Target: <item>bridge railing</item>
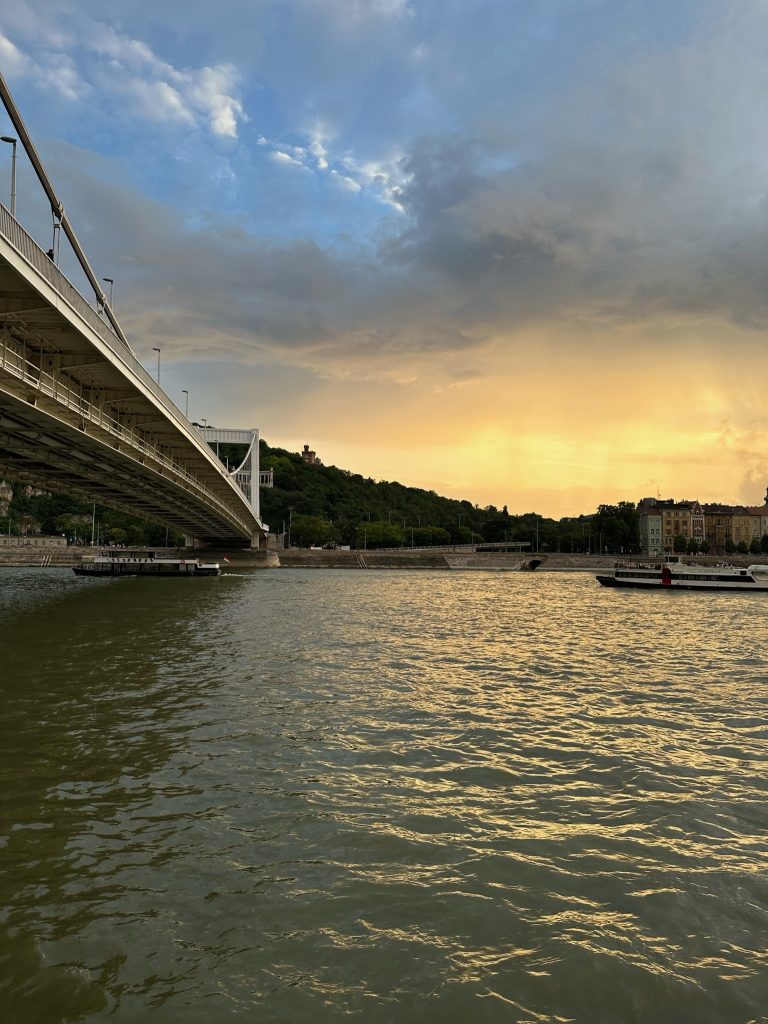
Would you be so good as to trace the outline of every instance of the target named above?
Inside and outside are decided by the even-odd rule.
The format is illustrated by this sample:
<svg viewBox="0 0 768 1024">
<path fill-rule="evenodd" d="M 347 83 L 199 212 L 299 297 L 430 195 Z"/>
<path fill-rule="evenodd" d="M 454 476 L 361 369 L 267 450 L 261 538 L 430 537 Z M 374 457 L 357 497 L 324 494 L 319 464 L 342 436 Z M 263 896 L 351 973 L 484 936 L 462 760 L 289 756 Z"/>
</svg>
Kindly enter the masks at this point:
<svg viewBox="0 0 768 1024">
<path fill-rule="evenodd" d="M 231 523 L 248 533 L 251 527 L 183 465 L 149 442 L 133 429 L 123 424 L 102 407 L 91 402 L 56 376 L 30 362 L 13 347 L 8 345 L 4 332 L 0 332 L 2 343 L 0 347 L 0 367 L 37 391 L 47 395 L 76 413 L 82 419 L 87 420 L 183 480 L 187 487 L 194 490 Z"/>
<path fill-rule="evenodd" d="M 60 270 L 50 258 L 10 213 L 4 205 L 0 204 L 0 231 L 26 262 L 35 269 L 98 336 L 140 379 L 143 384 L 150 390 L 172 416 L 185 426 L 189 425 L 187 419 L 135 356 L 133 352 L 113 331 L 111 327 L 98 313 Z"/>
<path fill-rule="evenodd" d="M 47 254 L 24 229 L 6 207 L 0 203 L 0 232 L 26 262 L 37 271 L 67 304 L 109 348 L 157 399 L 177 424 L 205 454 L 209 453 L 208 447 L 186 417 L 143 366 L 130 349 L 113 331 L 111 327 L 97 312 L 59 269 Z M 222 477 L 229 478 L 222 466 Z M 240 490 L 233 484 L 236 491 Z"/>
</svg>

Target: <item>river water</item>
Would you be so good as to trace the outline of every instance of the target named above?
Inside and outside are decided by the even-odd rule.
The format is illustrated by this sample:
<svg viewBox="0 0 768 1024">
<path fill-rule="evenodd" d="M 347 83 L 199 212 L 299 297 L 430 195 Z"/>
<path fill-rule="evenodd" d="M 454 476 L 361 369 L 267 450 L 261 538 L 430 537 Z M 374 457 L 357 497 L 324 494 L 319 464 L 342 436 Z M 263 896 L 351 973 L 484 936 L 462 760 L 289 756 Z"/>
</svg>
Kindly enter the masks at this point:
<svg viewBox="0 0 768 1024">
<path fill-rule="evenodd" d="M 755 595 L 621 593 L 599 588 L 590 574 L 547 574 L 272 570 L 195 580 L 82 580 L 63 570 L 5 569 L 0 573 L 0 665 L 3 705 L 0 729 L 0 1016 L 10 1024 L 92 1021 L 209 1024 L 231 1019 L 298 1024 L 360 1017 L 368 1022 L 541 1022 L 695 1024 L 765 1021 L 768 1010 L 768 598 Z"/>
</svg>

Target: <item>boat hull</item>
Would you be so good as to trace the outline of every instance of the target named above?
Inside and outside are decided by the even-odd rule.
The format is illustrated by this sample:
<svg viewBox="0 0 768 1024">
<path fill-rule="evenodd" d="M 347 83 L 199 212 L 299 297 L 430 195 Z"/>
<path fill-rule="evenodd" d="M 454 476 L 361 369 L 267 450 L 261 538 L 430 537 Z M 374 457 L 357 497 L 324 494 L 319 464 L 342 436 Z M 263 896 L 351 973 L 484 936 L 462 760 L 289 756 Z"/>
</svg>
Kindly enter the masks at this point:
<svg viewBox="0 0 768 1024">
<path fill-rule="evenodd" d="M 220 575 L 220 569 L 216 567 L 202 567 L 198 566 L 187 569 L 182 568 L 172 569 L 143 565 L 133 566 L 123 563 L 103 567 L 87 566 L 73 566 L 73 571 L 76 575 L 94 578 L 107 578 L 128 576 L 182 578 Z"/>
<path fill-rule="evenodd" d="M 597 575 L 596 579 L 602 586 L 648 590 L 661 590 L 665 591 L 688 590 L 724 592 L 768 592 L 768 582 L 714 581 L 702 581 L 673 579 L 670 583 L 665 583 L 660 579 L 625 579 L 602 575 Z"/>
<path fill-rule="evenodd" d="M 217 576 L 221 574 L 218 562 L 205 562 L 195 558 L 159 557 L 154 549 L 114 549 L 101 552 L 93 557 L 85 559 L 73 568 L 74 573 L 79 576 L 94 578 L 133 576 L 169 577 L 176 578 L 210 576 Z"/>
</svg>

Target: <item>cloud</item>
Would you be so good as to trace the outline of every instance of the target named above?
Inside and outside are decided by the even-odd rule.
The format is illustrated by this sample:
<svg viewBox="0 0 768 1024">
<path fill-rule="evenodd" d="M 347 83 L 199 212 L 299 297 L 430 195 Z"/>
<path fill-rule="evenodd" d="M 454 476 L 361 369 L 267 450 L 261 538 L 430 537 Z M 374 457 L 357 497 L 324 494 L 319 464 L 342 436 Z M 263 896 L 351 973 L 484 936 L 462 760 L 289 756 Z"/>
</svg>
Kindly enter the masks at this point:
<svg viewBox="0 0 768 1024">
<path fill-rule="evenodd" d="M 239 75 L 233 64 L 223 63 L 195 68 L 179 68 L 159 58 L 147 44 L 99 20 L 82 20 L 76 42 L 64 33 L 49 31 L 38 34 L 32 28 L 29 18 L 20 16 L 29 9 L 23 3 L 15 20 L 19 34 L 29 52 L 25 52 L 7 37 L 0 35 L 0 56 L 12 74 L 35 78 L 40 85 L 55 87 L 57 95 L 72 103 L 88 98 L 88 103 L 117 106 L 126 98 L 132 103 L 136 114 L 151 121 L 169 124 L 198 125 L 223 138 L 237 138 L 239 125 L 246 119 L 239 93 Z"/>
<path fill-rule="evenodd" d="M 205 123 L 216 136 L 237 138 L 238 125 L 244 116 L 242 103 L 237 96 L 238 76 L 234 67 L 228 64 L 196 69 L 179 69 L 158 58 L 146 44 L 101 23 L 95 23 L 84 36 L 83 46 L 87 52 L 100 56 L 105 62 L 93 70 L 105 90 L 131 94 L 139 100 L 142 113 L 154 120 L 176 121 L 188 124 Z"/>
<path fill-rule="evenodd" d="M 26 55 L 9 39 L 0 32 L 0 61 L 6 72 L 20 77 L 30 71 L 32 67 L 32 63 Z"/>
<path fill-rule="evenodd" d="M 54 51 L 41 54 L 38 60 L 33 59 L 30 55 L 24 52 L 7 37 L 0 33 L 0 62 L 6 74 L 14 78 L 34 79 L 38 86 L 54 91 L 68 102 L 77 102 L 88 94 L 89 88 L 78 73 L 75 63 L 67 53 Z M 54 35 L 53 39 L 60 38 Z"/>
<path fill-rule="evenodd" d="M 152 120 L 164 123 L 175 122 L 194 125 L 195 119 L 178 90 L 164 81 L 150 81 L 134 78 L 124 83 L 123 88 L 125 93 L 132 96 L 146 117 Z"/>
<path fill-rule="evenodd" d="M 281 164 L 296 167 L 302 170 L 308 170 L 305 164 L 299 159 L 289 153 L 279 149 L 274 149 L 271 154 L 272 159 L 279 164 Z"/>
<path fill-rule="evenodd" d="M 500 122 L 418 140 L 402 162 L 405 178 L 397 193 L 407 219 L 406 229 L 388 245 L 388 258 L 424 275 L 432 273 L 463 296 L 460 315 L 469 322 L 480 315 L 514 327 L 535 321 L 570 323 L 597 328 L 694 321 L 705 317 L 760 330 L 768 326 L 768 297 L 760 269 L 768 256 L 768 151 L 755 143 L 768 132 L 768 107 L 752 102 L 767 86 L 761 45 L 768 41 L 765 19 L 749 4 L 736 15 L 719 20 L 678 46 L 640 52 L 620 65 L 609 58 L 572 84 L 569 92 L 537 96 L 528 112 L 516 111 L 505 133 Z"/>
<path fill-rule="evenodd" d="M 237 72 L 232 65 L 220 65 L 216 67 L 204 67 L 193 78 L 188 92 L 194 105 L 207 114 L 212 131 L 218 135 L 233 138 L 237 136 L 238 123 L 244 118 L 243 104 L 234 96 L 237 86 Z"/>
<path fill-rule="evenodd" d="M 362 23 L 379 22 L 383 20 L 400 19 L 413 14 L 413 9 L 408 0 L 299 0 L 296 7 L 319 8 L 324 16 L 338 20 L 342 25 L 358 27 Z"/>
<path fill-rule="evenodd" d="M 331 174 L 334 180 L 338 182 L 341 187 L 353 192 L 360 192 L 362 187 L 358 182 L 347 176 L 339 173 L 336 169 L 332 169 Z"/>
</svg>

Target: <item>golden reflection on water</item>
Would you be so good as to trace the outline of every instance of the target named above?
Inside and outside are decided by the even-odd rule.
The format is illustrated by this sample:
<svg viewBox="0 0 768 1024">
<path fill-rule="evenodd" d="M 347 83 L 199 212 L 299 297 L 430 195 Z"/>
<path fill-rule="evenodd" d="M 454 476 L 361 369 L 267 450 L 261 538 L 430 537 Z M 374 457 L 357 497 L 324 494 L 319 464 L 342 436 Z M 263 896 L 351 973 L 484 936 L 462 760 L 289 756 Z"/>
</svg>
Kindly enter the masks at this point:
<svg viewBox="0 0 768 1024">
<path fill-rule="evenodd" d="M 758 1019 L 767 1003 L 766 765 L 768 617 L 759 595 L 616 594 L 583 575 L 286 571 L 195 581 L 84 581 L 53 571 L 17 570 L 0 577 L 0 655 L 5 713 L 0 726 L 0 779 L 7 795 L 0 859 L 3 915 L 0 936 L 4 981 L 0 1003 L 13 1020 L 157 1019 L 207 1022 L 228 1016 L 297 1021 L 363 1014 L 374 1020 L 640 1020 L 716 1022 Z"/>
</svg>

